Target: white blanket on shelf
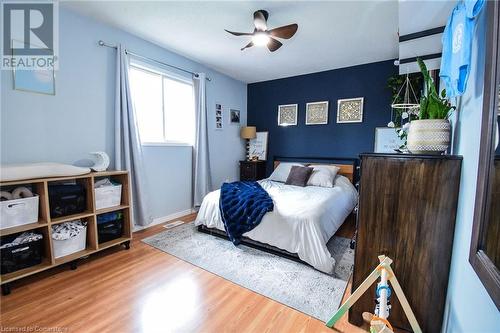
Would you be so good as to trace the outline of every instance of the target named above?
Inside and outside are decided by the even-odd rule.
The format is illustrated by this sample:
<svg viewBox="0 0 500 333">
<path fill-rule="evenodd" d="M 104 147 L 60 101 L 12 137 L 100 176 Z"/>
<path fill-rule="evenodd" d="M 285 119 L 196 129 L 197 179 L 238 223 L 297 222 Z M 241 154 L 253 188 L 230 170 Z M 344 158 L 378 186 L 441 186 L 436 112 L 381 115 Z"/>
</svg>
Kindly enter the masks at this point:
<svg viewBox="0 0 500 333">
<path fill-rule="evenodd" d="M 79 167 L 66 164 L 47 162 L 41 163 L 10 164 L 0 165 L 0 181 L 4 182 L 31 179 L 55 177 L 75 176 L 90 173 L 90 168 L 84 167 Z"/>
<path fill-rule="evenodd" d="M 243 235 L 251 239 L 274 246 L 292 253 L 298 254 L 299 258 L 321 271 L 330 274 L 334 271 L 335 261 L 328 250 L 326 244 L 351 212 L 357 203 L 358 197 L 357 192 L 348 179 L 342 176 L 337 176 L 334 187 L 328 188 L 313 186 L 302 187 L 287 185 L 283 183 L 266 180 L 258 181 L 269 194 L 274 201 L 274 211 L 266 214 L 258 226 Z M 220 189 L 210 193 L 205 197 L 199 211 L 195 224 L 225 230 L 220 214 L 219 207 Z"/>
</svg>

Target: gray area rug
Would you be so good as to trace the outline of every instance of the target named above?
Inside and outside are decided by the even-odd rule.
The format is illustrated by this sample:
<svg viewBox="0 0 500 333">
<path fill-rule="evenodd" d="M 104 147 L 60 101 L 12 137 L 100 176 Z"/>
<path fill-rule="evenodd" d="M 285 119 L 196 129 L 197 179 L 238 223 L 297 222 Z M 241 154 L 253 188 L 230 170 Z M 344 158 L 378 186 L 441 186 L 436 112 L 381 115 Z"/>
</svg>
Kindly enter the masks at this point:
<svg viewBox="0 0 500 333">
<path fill-rule="evenodd" d="M 318 319 L 322 321 L 327 321 L 339 307 L 344 292 L 353 267 L 354 259 L 354 251 L 349 248 L 349 239 L 335 236 L 328 242 L 328 247 L 336 261 L 335 275 L 331 276 L 316 270 L 308 265 L 300 263 L 242 245 L 236 247 L 229 241 L 197 231 L 193 223 L 178 226 L 145 239 L 145 243 L 244 287 Z"/>
</svg>

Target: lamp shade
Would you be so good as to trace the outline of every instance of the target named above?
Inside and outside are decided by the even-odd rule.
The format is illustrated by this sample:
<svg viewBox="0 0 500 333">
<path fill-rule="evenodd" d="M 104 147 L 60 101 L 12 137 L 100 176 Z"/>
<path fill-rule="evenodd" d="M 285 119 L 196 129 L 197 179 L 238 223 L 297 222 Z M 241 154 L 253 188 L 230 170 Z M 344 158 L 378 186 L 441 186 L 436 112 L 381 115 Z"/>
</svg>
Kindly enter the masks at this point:
<svg viewBox="0 0 500 333">
<path fill-rule="evenodd" d="M 252 139 L 256 137 L 256 127 L 254 126 L 247 126 L 241 128 L 240 133 L 241 138 L 246 139 Z"/>
</svg>

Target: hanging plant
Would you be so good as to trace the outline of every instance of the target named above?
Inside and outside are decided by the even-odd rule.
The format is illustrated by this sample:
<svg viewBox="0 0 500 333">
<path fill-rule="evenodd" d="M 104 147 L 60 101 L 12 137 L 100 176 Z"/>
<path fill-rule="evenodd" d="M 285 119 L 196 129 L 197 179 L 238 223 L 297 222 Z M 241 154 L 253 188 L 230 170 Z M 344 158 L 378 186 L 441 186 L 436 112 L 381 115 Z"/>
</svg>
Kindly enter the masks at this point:
<svg viewBox="0 0 500 333">
<path fill-rule="evenodd" d="M 401 88 L 405 82 L 406 75 L 402 75 L 396 74 L 397 75 L 390 76 L 387 81 L 387 88 L 391 91 L 393 104 L 402 103 L 404 100 L 404 95 L 399 94 Z M 415 96 L 418 102 L 422 93 L 423 87 L 423 77 L 421 73 L 409 73 L 408 76 L 411 85 L 415 91 Z M 391 121 L 395 125 L 389 127 L 401 127 L 405 121 L 409 121 L 409 119 L 413 117 L 413 113 L 406 115 L 403 110 L 399 109 L 394 109 Z"/>
<path fill-rule="evenodd" d="M 397 136 L 401 139 L 403 143 L 399 148 L 405 151 L 409 124 L 413 120 L 418 119 L 419 108 L 418 107 L 418 101 L 422 94 L 423 82 L 423 77 L 421 73 L 412 73 L 405 75 L 394 75 L 388 78 L 387 82 L 387 86 L 391 91 L 392 95 L 391 114 L 391 120 L 387 126 L 395 129 Z M 392 107 L 396 105 L 408 105 L 404 107 Z M 402 95 L 401 92 L 403 88 L 406 88 Z M 411 101 L 411 96 L 415 100 Z M 414 107 L 410 107 L 409 105 L 414 105 Z"/>
</svg>

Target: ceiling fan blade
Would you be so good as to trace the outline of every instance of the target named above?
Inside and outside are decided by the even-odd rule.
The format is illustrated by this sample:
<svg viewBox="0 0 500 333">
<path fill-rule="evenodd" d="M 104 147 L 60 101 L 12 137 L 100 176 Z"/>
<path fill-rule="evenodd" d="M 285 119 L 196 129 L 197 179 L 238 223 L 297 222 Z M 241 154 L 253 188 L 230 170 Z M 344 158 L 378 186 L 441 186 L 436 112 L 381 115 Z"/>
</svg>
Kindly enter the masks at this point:
<svg viewBox="0 0 500 333">
<path fill-rule="evenodd" d="M 272 36 L 280 38 L 287 39 L 291 38 L 296 32 L 298 28 L 298 24 L 291 24 L 289 25 L 288 25 L 269 30 L 268 33 Z"/>
<path fill-rule="evenodd" d="M 242 48 L 241 47 L 241 51 L 242 51 L 247 48 L 249 48 L 253 46 L 254 46 L 253 41 L 250 41 L 247 45 Z"/>
<path fill-rule="evenodd" d="M 250 36 L 254 34 L 252 33 L 236 32 L 233 32 L 225 29 L 223 29 L 227 32 L 233 35 L 238 36 Z"/>
<path fill-rule="evenodd" d="M 269 43 L 267 45 L 268 49 L 272 52 L 273 52 L 280 48 L 283 44 L 279 41 L 275 39 L 270 37 Z"/>
<path fill-rule="evenodd" d="M 267 26 L 268 12 L 264 10 L 259 10 L 255 12 L 254 13 L 254 24 L 256 29 L 260 31 L 265 31 L 267 30 Z"/>
</svg>

